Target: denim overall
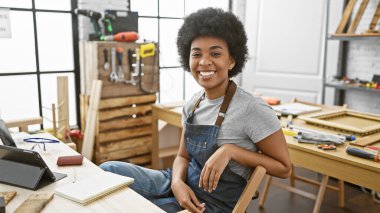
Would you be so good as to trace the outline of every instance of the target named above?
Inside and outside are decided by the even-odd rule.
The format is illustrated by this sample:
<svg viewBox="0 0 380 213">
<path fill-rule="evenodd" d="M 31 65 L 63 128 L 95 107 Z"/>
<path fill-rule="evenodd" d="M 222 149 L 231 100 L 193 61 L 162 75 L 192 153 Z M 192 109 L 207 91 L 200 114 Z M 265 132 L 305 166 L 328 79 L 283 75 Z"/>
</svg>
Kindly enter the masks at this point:
<svg viewBox="0 0 380 213">
<path fill-rule="evenodd" d="M 184 136 L 186 149 L 192 160 L 189 163 L 186 182 L 195 193 L 199 200 L 206 203 L 206 212 L 231 212 L 238 200 L 246 185 L 247 181 L 242 177 L 231 171 L 227 165 L 221 176 L 216 189 L 210 193 L 203 190 L 203 187 L 199 189 L 199 183 L 201 171 L 209 157 L 219 148 L 216 142 L 217 135 L 229 104 L 236 90 L 236 84 L 231 80 L 217 118 L 215 125 L 196 125 L 192 124 L 194 113 L 200 102 L 204 97 L 199 98 L 185 123 L 185 134 Z"/>
</svg>

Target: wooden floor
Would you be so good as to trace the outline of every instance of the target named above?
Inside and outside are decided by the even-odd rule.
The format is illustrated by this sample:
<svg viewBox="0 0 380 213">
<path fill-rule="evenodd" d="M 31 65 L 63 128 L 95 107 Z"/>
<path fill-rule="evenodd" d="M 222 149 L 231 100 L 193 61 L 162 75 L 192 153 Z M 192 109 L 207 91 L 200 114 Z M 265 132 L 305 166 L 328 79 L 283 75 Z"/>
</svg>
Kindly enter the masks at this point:
<svg viewBox="0 0 380 213">
<path fill-rule="evenodd" d="M 380 203 L 373 201 L 372 196 L 363 192 L 359 187 L 345 182 L 345 208 L 340 208 L 338 205 L 338 194 L 336 191 L 327 189 L 325 194 L 320 212 L 347 213 L 361 212 L 372 213 L 380 213 Z M 275 213 L 279 212 L 283 213 L 306 212 L 312 212 L 314 205 L 314 200 L 309 199 L 299 195 L 291 193 L 287 191 L 274 186 L 271 186 L 268 193 L 266 202 L 263 209 L 258 208 L 258 199 L 252 201 L 247 209 L 247 213 L 252 213 L 256 212 L 263 213 Z M 301 168 L 296 168 L 296 174 L 308 177 L 317 180 L 321 180 L 321 175 L 317 173 Z M 300 181 L 296 181 L 297 188 L 302 189 L 315 194 L 318 192 L 318 188 L 309 184 L 304 183 Z M 289 179 L 283 180 L 282 179 L 274 178 L 274 180 L 289 184 Z M 331 185 L 337 185 L 337 180 L 330 178 L 329 183 Z M 261 183 L 260 192 L 263 187 Z"/>
</svg>

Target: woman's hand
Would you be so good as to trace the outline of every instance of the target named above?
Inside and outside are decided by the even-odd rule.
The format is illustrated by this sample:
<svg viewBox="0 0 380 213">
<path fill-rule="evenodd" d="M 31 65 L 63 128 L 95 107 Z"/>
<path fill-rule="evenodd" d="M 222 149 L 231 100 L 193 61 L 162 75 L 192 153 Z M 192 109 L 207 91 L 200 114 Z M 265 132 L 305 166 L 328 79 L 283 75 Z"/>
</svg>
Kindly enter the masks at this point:
<svg viewBox="0 0 380 213">
<path fill-rule="evenodd" d="M 222 174 L 227 165 L 231 159 L 231 156 L 229 150 L 228 152 L 228 147 L 234 145 L 228 144 L 224 144 L 216 150 L 216 151 L 206 162 L 204 167 L 201 172 L 199 183 L 199 187 L 203 187 L 204 191 L 208 191 L 210 193 L 217 188 L 217 185 Z"/>
<path fill-rule="evenodd" d="M 193 213 L 201 213 L 205 211 L 205 203 L 201 204 L 190 187 L 185 183 L 182 181 L 175 181 L 177 182 L 171 184 L 172 191 L 175 197 L 181 206 L 182 207 L 188 210 Z"/>
</svg>

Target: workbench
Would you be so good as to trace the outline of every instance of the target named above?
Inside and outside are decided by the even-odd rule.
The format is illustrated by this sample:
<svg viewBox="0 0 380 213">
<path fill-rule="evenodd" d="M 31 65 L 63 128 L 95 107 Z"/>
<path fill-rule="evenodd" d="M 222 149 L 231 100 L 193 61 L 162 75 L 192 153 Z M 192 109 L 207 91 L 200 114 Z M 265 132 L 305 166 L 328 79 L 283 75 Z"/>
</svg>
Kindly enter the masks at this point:
<svg viewBox="0 0 380 213">
<path fill-rule="evenodd" d="M 46 146 L 46 152 L 41 149 L 34 150 L 39 152 L 41 156 L 52 171 L 67 174 L 67 177 L 35 191 L 5 184 L 0 183 L 0 192 L 11 191 L 16 191 L 17 193 L 15 197 L 10 201 L 6 207 L 6 212 L 14 212 L 17 207 L 21 205 L 32 193 L 40 192 L 53 193 L 56 188 L 70 183 L 74 181 L 79 181 L 97 173 L 104 171 L 87 159 L 83 158 L 83 165 L 79 166 L 68 166 L 60 167 L 56 165 L 56 163 L 58 156 L 73 155 L 78 155 L 78 153 L 63 143 L 48 143 Z M 128 187 L 119 190 L 87 205 L 83 205 L 56 195 L 53 198 L 45 207 L 42 212 L 52 212 L 57 213 L 62 212 L 79 212 L 83 213 L 110 212 L 164 212 L 164 211 Z M 16 146 L 26 149 L 29 149 L 34 145 L 30 143 L 20 143 Z M 43 134 L 34 135 L 32 136 L 56 139 L 48 133 L 41 133 Z"/>
<path fill-rule="evenodd" d="M 291 160 L 293 165 L 298 166 L 323 174 L 322 180 L 319 184 L 319 191 L 317 196 L 308 196 L 310 193 L 305 192 L 308 197 L 316 199 L 314 212 L 318 212 L 323 199 L 324 193 L 326 188 L 333 188 L 327 185 L 328 177 L 333 177 L 339 179 L 341 183 L 347 182 L 375 190 L 380 192 L 380 163 L 365 159 L 349 155 L 344 151 L 348 145 L 347 141 L 344 145 L 337 146 L 336 150 L 327 151 L 319 149 L 313 144 L 309 144 L 299 143 L 290 136 L 285 136 Z M 181 107 L 166 107 L 163 105 L 153 105 L 152 111 L 153 115 L 153 128 L 152 132 L 153 142 L 152 156 L 153 168 L 158 169 L 158 160 L 162 157 L 166 157 L 170 153 L 175 156 L 177 147 L 170 147 L 160 151 L 158 141 L 158 121 L 160 120 L 172 125 L 182 128 L 181 115 Z M 299 119 L 294 119 L 292 124 L 308 128 L 331 133 L 339 133 L 335 131 L 308 124 Z M 334 110 L 338 108 L 335 106 L 322 106 L 322 111 Z M 340 206 L 344 206 L 344 200 L 340 200 Z M 282 123 L 286 122 L 286 118 L 281 118 Z M 344 193 L 343 189 L 340 193 Z"/>
</svg>

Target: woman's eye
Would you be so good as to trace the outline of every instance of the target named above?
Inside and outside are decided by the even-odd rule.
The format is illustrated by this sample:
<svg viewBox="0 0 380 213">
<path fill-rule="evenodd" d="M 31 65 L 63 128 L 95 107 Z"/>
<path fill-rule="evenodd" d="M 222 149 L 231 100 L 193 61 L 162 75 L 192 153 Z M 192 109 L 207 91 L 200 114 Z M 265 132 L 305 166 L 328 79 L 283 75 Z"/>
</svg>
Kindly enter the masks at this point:
<svg viewBox="0 0 380 213">
<path fill-rule="evenodd" d="M 216 57 L 221 55 L 222 54 L 218 52 L 214 52 L 210 54 L 215 57 Z"/>
<path fill-rule="evenodd" d="M 190 56 L 194 57 L 198 57 L 202 54 L 198 53 L 192 53 L 192 55 Z"/>
</svg>

